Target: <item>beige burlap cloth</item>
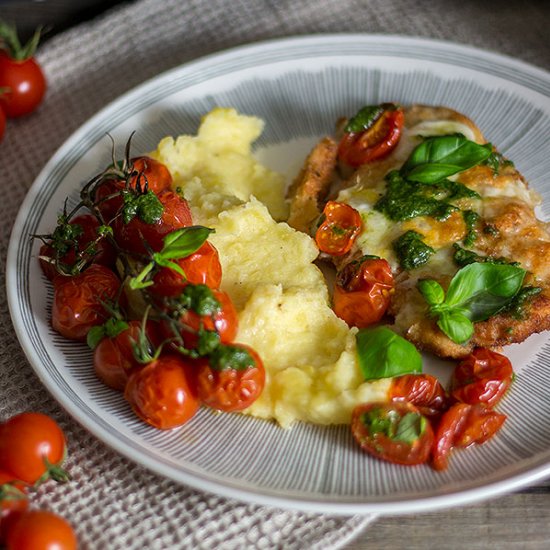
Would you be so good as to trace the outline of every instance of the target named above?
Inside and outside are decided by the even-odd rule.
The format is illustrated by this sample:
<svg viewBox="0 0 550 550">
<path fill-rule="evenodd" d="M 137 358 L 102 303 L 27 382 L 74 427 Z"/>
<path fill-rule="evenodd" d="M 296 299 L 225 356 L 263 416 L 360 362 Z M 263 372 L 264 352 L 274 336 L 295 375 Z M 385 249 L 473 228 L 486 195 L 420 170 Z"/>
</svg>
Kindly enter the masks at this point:
<svg viewBox="0 0 550 550">
<path fill-rule="evenodd" d="M 0 254 L 2 267 L 0 274 L 0 419 L 25 410 L 39 410 L 52 415 L 61 423 L 69 439 L 69 457 L 67 466 L 74 479 L 64 486 L 45 485 L 33 499 L 36 506 L 52 509 L 67 518 L 76 528 L 82 549 L 248 548 L 341 548 L 372 521 L 374 516 L 335 517 L 275 509 L 232 501 L 210 494 L 198 492 L 156 476 L 115 453 L 69 418 L 41 385 L 26 360 L 12 328 L 4 292 L 6 255 L 11 227 L 27 190 L 43 165 L 72 132 L 107 103 L 144 80 L 187 61 L 224 48 L 273 37 L 326 32 L 358 32 L 404 34 L 451 40 L 509 54 L 547 69 L 550 64 L 550 44 L 547 38 L 548 9 L 543 2 L 522 2 L 519 18 L 516 2 L 443 0 L 436 2 L 425 0 L 208 0 L 144 0 L 124 4 L 96 19 L 54 37 L 43 45 L 38 54 L 50 84 L 45 102 L 34 115 L 10 123 L 0 150 Z"/>
</svg>

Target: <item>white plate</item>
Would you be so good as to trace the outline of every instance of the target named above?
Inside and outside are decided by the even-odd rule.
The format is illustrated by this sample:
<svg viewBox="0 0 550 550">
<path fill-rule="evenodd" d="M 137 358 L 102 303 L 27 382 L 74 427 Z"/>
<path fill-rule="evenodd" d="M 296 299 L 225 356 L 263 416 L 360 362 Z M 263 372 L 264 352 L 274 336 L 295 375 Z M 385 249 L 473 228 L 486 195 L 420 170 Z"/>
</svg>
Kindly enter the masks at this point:
<svg viewBox="0 0 550 550">
<path fill-rule="evenodd" d="M 192 487 L 258 503 L 330 513 L 402 513 L 470 502 L 515 489 L 550 475 L 550 399 L 547 389 L 550 378 L 550 338 L 547 334 L 534 336 L 525 343 L 508 349 L 517 372 L 517 381 L 500 408 L 510 416 L 500 435 L 488 444 L 454 455 L 449 470 L 440 474 L 427 467 L 405 468 L 370 459 L 355 446 L 346 426 L 321 427 L 299 423 L 287 432 L 274 424 L 240 415 L 214 415 L 205 410 L 181 429 L 168 432 L 153 430 L 135 418 L 119 394 L 99 384 L 92 371 L 90 353 L 83 346 L 65 341 L 50 330 L 48 308 L 52 297 L 36 261 L 38 243 L 32 243 L 28 235 L 50 231 L 66 195 L 76 196 L 81 185 L 110 161 L 110 133 L 119 144 L 135 129 L 134 153 L 150 151 L 162 136 L 195 132 L 200 116 L 216 105 L 236 107 L 241 112 L 258 115 L 266 121 L 266 130 L 258 144 L 266 161 L 290 173 L 297 168 L 310 144 L 318 137 L 331 131 L 338 116 L 352 113 L 365 104 L 386 101 L 448 105 L 471 116 L 502 152 L 511 158 L 546 202 L 540 215 L 549 218 L 550 186 L 544 184 L 550 169 L 547 140 L 550 133 L 550 74 L 512 59 L 448 43 L 388 36 L 340 35 L 288 39 L 239 48 L 185 65 L 153 79 L 115 101 L 79 129 L 59 150 L 37 178 L 22 207 L 12 233 L 7 264 L 9 306 L 17 334 L 31 364 L 47 388 L 74 417 L 98 437 L 128 457 L 157 472 Z"/>
</svg>

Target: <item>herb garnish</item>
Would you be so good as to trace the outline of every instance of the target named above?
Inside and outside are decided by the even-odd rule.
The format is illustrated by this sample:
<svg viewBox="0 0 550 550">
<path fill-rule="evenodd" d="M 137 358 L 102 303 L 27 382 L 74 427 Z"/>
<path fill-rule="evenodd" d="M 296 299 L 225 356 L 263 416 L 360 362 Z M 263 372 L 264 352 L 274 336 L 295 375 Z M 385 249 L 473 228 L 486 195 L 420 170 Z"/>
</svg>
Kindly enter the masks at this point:
<svg viewBox="0 0 550 550">
<path fill-rule="evenodd" d="M 423 237 L 420 233 L 410 230 L 403 234 L 392 243 L 395 252 L 398 258 L 401 267 L 405 270 L 411 270 L 425 264 L 435 252 L 433 248 L 424 243 Z"/>
</svg>

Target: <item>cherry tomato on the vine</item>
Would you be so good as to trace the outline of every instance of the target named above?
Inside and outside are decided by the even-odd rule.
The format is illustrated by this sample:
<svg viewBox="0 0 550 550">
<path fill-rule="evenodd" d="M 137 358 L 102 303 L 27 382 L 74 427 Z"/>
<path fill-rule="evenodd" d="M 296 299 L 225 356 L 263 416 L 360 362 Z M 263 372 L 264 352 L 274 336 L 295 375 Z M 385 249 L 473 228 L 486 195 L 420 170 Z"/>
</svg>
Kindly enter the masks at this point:
<svg viewBox="0 0 550 550">
<path fill-rule="evenodd" d="M 333 308 L 337 316 L 344 320 L 351 326 L 362 328 L 377 322 L 381 320 L 389 306 L 394 285 L 390 264 L 384 259 L 366 257 L 348 264 L 337 275 L 333 296 Z"/>
<path fill-rule="evenodd" d="M 333 201 L 329 201 L 325 206 L 322 216 L 322 221 L 317 230 L 315 236 L 315 240 L 320 251 L 335 256 L 340 256 L 346 254 L 352 247 L 361 230 L 362 224 L 361 216 L 357 210 L 344 203 Z"/>
<path fill-rule="evenodd" d="M 504 414 L 498 413 L 482 405 L 472 405 L 464 403 L 456 403 L 444 413 L 436 430 L 432 461 L 433 467 L 437 470 L 443 470 L 447 468 L 452 448 L 463 448 L 475 444 L 480 444 L 488 440 L 500 429 L 506 418 Z"/>
<path fill-rule="evenodd" d="M 210 243 L 207 240 L 197 251 L 186 257 L 175 261 L 185 273 L 185 278 L 175 271 L 167 267 L 162 267 L 155 275 L 153 279 L 153 284 L 148 290 L 158 296 L 175 296 L 179 295 L 187 284 L 204 284 L 212 288 L 217 288 L 220 286 L 222 277 L 222 269 L 218 253 L 215 247 Z"/>
<path fill-rule="evenodd" d="M 15 27 L 0 21 L 0 88 L 4 92 L 0 97 L 0 105 L 7 117 L 13 118 L 28 114 L 35 110 L 42 101 L 47 86 L 44 74 L 34 55 L 40 39 L 40 30 L 36 31 L 27 44 L 21 45 Z"/>
<path fill-rule="evenodd" d="M 7 531 L 6 540 L 6 550 L 77 550 L 77 539 L 74 531 L 71 525 L 63 518 L 53 512 L 42 510 L 30 510 L 25 512 L 11 525 Z"/>
<path fill-rule="evenodd" d="M 60 468 L 66 452 L 66 443 L 64 434 L 58 423 L 45 414 L 32 412 L 25 412 L 9 418 L 0 428 L 0 468 L 12 474 L 19 480 L 32 484 L 49 477 L 61 480 L 66 479 L 66 475 Z"/>
<path fill-rule="evenodd" d="M 484 348 L 475 348 L 472 353 L 455 367 L 451 381 L 451 396 L 457 401 L 472 404 L 481 403 L 493 408 L 498 403 L 507 390 L 513 380 L 513 368 L 508 358 L 503 355 Z"/>
<path fill-rule="evenodd" d="M 86 262 L 91 262 L 111 267 L 115 266 L 116 253 L 111 243 L 105 238 L 98 240 L 97 244 L 93 245 L 94 241 L 98 238 L 98 230 L 100 224 L 96 217 L 92 214 L 82 214 L 73 218 L 70 222 L 70 226 L 80 226 L 81 230 L 81 234 L 77 237 L 76 242 L 65 254 L 59 256 L 58 261 L 69 269 L 79 260 Z M 53 280 L 59 273 L 54 264 L 45 258 L 56 260 L 56 252 L 54 248 L 51 244 L 43 244 L 39 251 L 40 259 L 40 264 L 44 273 L 49 280 Z M 90 245 L 93 248 L 88 252 L 84 253 Z M 83 253 L 81 258 L 77 257 L 78 253 Z"/>
<path fill-rule="evenodd" d="M 370 106 L 363 109 L 350 122 L 339 144 L 338 155 L 340 160 L 353 167 L 357 167 L 363 164 L 384 158 L 396 147 L 399 141 L 404 123 L 404 111 L 392 104 L 384 104 L 380 106 Z M 364 124 L 358 123 L 362 112 L 367 115 L 364 119 Z"/>
<path fill-rule="evenodd" d="M 164 190 L 157 196 L 163 207 L 162 217 L 155 223 L 146 223 L 137 216 L 133 218 L 126 224 L 118 217 L 114 224 L 115 238 L 120 246 L 126 250 L 138 254 L 148 254 L 148 248 L 156 252 L 160 251 L 164 245 L 164 236 L 178 229 L 192 225 L 192 215 L 187 201 L 171 190 Z"/>
<path fill-rule="evenodd" d="M 413 404 L 398 401 L 390 403 L 370 403 L 359 405 L 353 410 L 351 425 L 352 434 L 363 450 L 376 457 L 391 462 L 404 465 L 416 465 L 424 463 L 428 460 L 432 448 L 434 437 L 433 431 L 429 422 Z"/>
<path fill-rule="evenodd" d="M 393 378 L 389 393 L 389 398 L 394 401 L 406 401 L 416 406 L 422 414 L 428 417 L 437 416 L 447 409 L 449 405 L 448 397 L 445 390 L 436 377 L 428 374 L 407 374 Z"/>
<path fill-rule="evenodd" d="M 137 320 L 133 320 L 128 323 L 128 328 L 114 337 L 104 337 L 94 349 L 93 360 L 94 370 L 99 379 L 108 386 L 119 391 L 123 391 L 126 385 L 130 373 L 141 365 L 136 358 L 134 352 L 134 346 L 139 342 L 142 326 L 142 322 Z M 152 334 L 158 329 L 152 321 L 148 321 L 146 327 L 146 336 L 152 340 L 156 340 L 156 335 Z"/>
<path fill-rule="evenodd" d="M 67 338 L 78 340 L 85 340 L 87 333 L 92 327 L 103 323 L 108 318 L 103 303 L 115 300 L 120 286 L 120 281 L 113 271 L 106 267 L 98 264 L 93 264 L 81 274 L 73 277 L 57 276 L 54 281 L 55 288 L 52 309 L 52 325 L 55 330 Z"/>
<path fill-rule="evenodd" d="M 251 348 L 242 344 L 236 344 L 220 348 L 214 356 L 197 362 L 195 378 L 198 398 L 206 405 L 215 409 L 228 412 L 239 411 L 248 407 L 260 396 L 265 384 L 265 372 L 263 364 L 258 354 Z M 225 354 L 224 358 L 220 354 Z"/>
<path fill-rule="evenodd" d="M 193 366 L 189 361 L 178 355 L 163 355 L 145 366 L 135 370 L 130 374 L 124 393 L 126 399 L 130 404 L 135 413 L 143 420 L 154 427 L 161 429 L 170 429 L 180 426 L 192 418 L 198 410 L 199 404 L 193 387 L 191 370 Z"/>
</svg>

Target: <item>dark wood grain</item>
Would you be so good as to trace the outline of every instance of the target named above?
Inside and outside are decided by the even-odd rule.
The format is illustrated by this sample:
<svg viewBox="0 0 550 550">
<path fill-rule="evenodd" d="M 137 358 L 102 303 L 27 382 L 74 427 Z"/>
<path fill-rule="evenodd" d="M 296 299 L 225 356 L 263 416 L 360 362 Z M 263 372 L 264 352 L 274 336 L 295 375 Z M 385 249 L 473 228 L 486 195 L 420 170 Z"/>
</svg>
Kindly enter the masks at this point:
<svg viewBox="0 0 550 550">
<path fill-rule="evenodd" d="M 478 504 L 422 514 L 382 517 L 377 520 L 355 540 L 346 546 L 346 550 L 382 550 L 481 549 L 509 550 L 514 549 L 545 550 L 550 548 L 550 481 L 520 492 L 503 496 Z"/>
</svg>

